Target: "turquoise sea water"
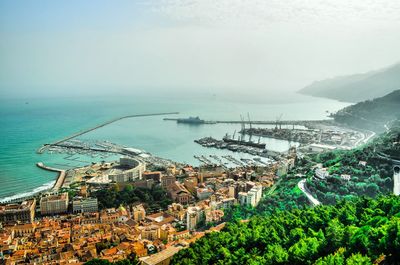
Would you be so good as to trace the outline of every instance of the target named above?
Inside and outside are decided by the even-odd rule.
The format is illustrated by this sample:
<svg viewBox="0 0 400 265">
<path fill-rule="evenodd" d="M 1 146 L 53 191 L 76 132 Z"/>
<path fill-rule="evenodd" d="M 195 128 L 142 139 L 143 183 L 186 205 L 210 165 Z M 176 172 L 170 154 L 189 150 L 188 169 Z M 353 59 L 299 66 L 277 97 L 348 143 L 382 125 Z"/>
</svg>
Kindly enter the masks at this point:
<svg viewBox="0 0 400 265">
<path fill-rule="evenodd" d="M 177 111 L 181 114 L 170 117 L 178 117 L 199 116 L 204 119 L 239 119 L 240 114 L 247 116 L 248 112 L 253 120 L 274 120 L 283 113 L 283 119 L 319 119 L 326 118 L 326 111 L 335 111 L 349 104 L 331 100 L 295 95 L 285 96 L 278 99 L 267 98 L 256 104 L 233 101 L 226 101 L 213 97 L 206 99 L 194 99 L 190 98 L 180 99 L 171 97 L 165 98 L 145 97 L 101 98 L 83 98 L 4 100 L 0 100 L 0 141 L 2 149 L 0 153 L 0 198 L 7 198 L 45 189 L 51 186 L 55 179 L 56 174 L 39 169 L 34 165 L 38 162 L 43 162 L 48 165 L 60 168 L 68 168 L 89 163 L 96 158 L 82 157 L 75 161 L 65 159 L 66 155 L 58 154 L 36 154 L 37 148 L 46 143 L 63 138 L 68 135 L 122 115 Z M 227 132 L 232 134 L 234 130 L 239 130 L 241 125 L 213 125 L 193 126 L 178 124 L 172 121 L 164 121 L 162 116 L 134 118 L 122 120 L 81 136 L 84 140 L 107 140 L 112 142 L 145 150 L 155 155 L 178 161 L 196 164 L 193 155 L 222 154 L 227 151 L 203 148 L 192 141 L 207 136 L 221 137 Z M 263 139 L 270 150 L 285 151 L 289 146 L 288 142 L 271 139 Z"/>
</svg>

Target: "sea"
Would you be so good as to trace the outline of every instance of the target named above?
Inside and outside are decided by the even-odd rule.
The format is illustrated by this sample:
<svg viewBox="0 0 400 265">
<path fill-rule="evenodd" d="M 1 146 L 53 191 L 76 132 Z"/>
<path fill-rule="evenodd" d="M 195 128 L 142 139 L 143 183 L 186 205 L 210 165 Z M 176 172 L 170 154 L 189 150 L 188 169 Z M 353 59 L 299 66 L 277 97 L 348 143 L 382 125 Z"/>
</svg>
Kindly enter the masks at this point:
<svg viewBox="0 0 400 265">
<path fill-rule="evenodd" d="M 126 115 L 166 112 L 180 112 L 176 115 L 143 117 L 124 119 L 100 128 L 78 137 L 79 140 L 92 141 L 107 141 L 117 144 L 144 150 L 154 155 L 175 161 L 198 165 L 194 155 L 214 155 L 235 154 L 231 151 L 206 148 L 194 143 L 195 139 L 210 136 L 221 138 L 227 133 L 231 135 L 240 130 L 241 124 L 221 124 L 199 125 L 178 124 L 174 121 L 167 121 L 163 118 L 184 118 L 195 115 L 206 120 L 240 120 L 240 116 L 254 120 L 311 120 L 326 119 L 329 114 L 349 105 L 349 103 L 301 95 L 294 93 L 259 97 L 255 100 L 227 99 L 222 96 L 213 95 L 200 97 L 179 97 L 170 95 L 160 96 L 109 96 L 105 97 L 95 96 L 55 98 L 0 99 L 0 202 L 29 195 L 51 188 L 58 174 L 37 168 L 36 163 L 40 162 L 55 168 L 67 169 L 85 165 L 105 159 L 113 161 L 119 158 L 114 156 L 102 157 L 48 153 L 39 154 L 35 151 L 45 143 L 49 143 L 115 118 Z M 260 142 L 265 142 L 268 149 L 276 151 L 286 151 L 293 143 L 276 139 L 262 138 Z"/>
</svg>

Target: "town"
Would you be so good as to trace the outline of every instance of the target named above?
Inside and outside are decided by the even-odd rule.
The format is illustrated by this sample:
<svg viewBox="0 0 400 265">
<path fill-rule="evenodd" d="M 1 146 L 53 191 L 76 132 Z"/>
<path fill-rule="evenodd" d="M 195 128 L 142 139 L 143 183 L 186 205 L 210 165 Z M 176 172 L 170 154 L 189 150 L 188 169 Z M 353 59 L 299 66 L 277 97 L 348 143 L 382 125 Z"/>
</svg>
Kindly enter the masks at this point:
<svg viewBox="0 0 400 265">
<path fill-rule="evenodd" d="M 16 264 L 22 262 L 41 264 L 80 264 L 95 258 L 105 259 L 112 262 L 134 257 L 138 258 L 141 264 L 167 264 L 174 254 L 211 231 L 219 231 L 225 225 L 224 212 L 235 205 L 254 207 L 259 203 L 265 190 L 271 186 L 294 165 L 297 151 L 293 148 L 279 160 L 266 164 L 242 164 L 230 168 L 219 165 L 204 164 L 198 167 L 155 158 L 128 147 L 119 161 L 95 163 L 82 167 L 60 172 L 59 178 L 52 190 L 20 201 L 10 202 L 0 206 L 0 258 L 7 264 Z M 128 199 L 113 207 L 106 207 L 112 198 L 104 198 L 105 191 L 114 196 L 121 191 L 128 193 L 136 189 L 144 197 L 148 195 L 145 191 L 158 190 L 169 204 L 161 203 L 156 206 L 147 204 L 141 196 L 132 203 Z"/>
</svg>

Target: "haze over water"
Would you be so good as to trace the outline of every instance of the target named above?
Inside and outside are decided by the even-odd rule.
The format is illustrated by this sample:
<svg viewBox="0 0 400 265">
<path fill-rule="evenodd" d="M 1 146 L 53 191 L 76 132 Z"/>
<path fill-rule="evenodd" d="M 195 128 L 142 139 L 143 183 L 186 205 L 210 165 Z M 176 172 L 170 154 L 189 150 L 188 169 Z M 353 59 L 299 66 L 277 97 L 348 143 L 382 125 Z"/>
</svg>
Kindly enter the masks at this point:
<svg viewBox="0 0 400 265">
<path fill-rule="evenodd" d="M 82 130 L 119 116 L 134 114 L 179 111 L 179 115 L 167 117 L 178 117 L 199 116 L 206 120 L 240 119 L 240 114 L 245 115 L 250 114 L 252 120 L 274 120 L 283 113 L 283 119 L 325 119 L 328 111 L 335 111 L 349 104 L 341 102 L 292 94 L 279 97 L 266 97 L 263 104 L 239 103 L 235 101 L 225 101 L 217 96 L 201 99 L 187 97 L 180 99 L 163 98 L 154 96 L 144 97 L 104 98 L 64 98 L 20 100 L 12 100 L 2 101 L 0 105 L 0 135 L 2 150 L 0 154 L 0 198 L 6 197 L 50 187 L 55 178 L 56 174 L 39 169 L 34 164 L 41 161 L 48 165 L 60 168 L 69 168 L 88 164 L 92 161 L 101 158 L 81 157 L 77 161 L 65 160 L 66 154 L 36 154 L 36 149 L 43 144 L 60 139 L 75 132 Z M 119 144 L 142 149 L 160 157 L 171 159 L 177 161 L 198 164 L 192 155 L 225 154 L 226 151 L 205 148 L 195 144 L 193 140 L 207 136 L 221 137 L 226 133 L 231 133 L 240 129 L 240 125 L 227 125 L 221 124 L 215 125 L 189 126 L 163 120 L 163 116 L 124 119 L 79 137 L 85 140 L 106 140 Z M 283 151 L 288 149 L 289 145 L 286 141 L 262 139 L 267 143 L 267 149 Z M 119 157 L 110 157 L 111 161 Z"/>
</svg>

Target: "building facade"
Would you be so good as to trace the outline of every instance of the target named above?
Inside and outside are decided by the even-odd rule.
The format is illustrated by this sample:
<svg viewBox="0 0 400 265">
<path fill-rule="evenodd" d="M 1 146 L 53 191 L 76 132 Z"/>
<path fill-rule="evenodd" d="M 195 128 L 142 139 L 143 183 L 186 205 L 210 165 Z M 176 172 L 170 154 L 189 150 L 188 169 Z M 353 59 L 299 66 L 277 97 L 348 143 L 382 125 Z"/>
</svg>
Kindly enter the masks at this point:
<svg viewBox="0 0 400 265">
<path fill-rule="evenodd" d="M 204 211 L 201 207 L 197 206 L 193 206 L 195 207 L 188 207 L 187 210 L 187 215 L 186 219 L 187 225 L 187 230 L 192 231 L 196 229 L 199 224 L 200 223 L 205 220 Z"/>
<path fill-rule="evenodd" d="M 80 213 L 97 212 L 98 210 L 98 199 L 96 198 L 87 198 L 77 197 L 79 198 L 74 198 L 73 203 L 73 213 Z"/>
<path fill-rule="evenodd" d="M 146 164 L 140 160 L 129 157 L 121 157 L 120 160 L 120 169 L 110 172 L 108 176 L 109 180 L 110 180 L 117 183 L 129 182 L 130 181 L 138 180 L 142 179 L 142 175 L 143 173 L 146 169 Z"/>
<path fill-rule="evenodd" d="M 68 211 L 68 204 L 69 202 L 68 193 L 63 193 L 61 194 L 53 195 L 49 195 L 41 198 L 40 203 L 40 210 L 42 215 L 49 215 L 65 213 Z"/>
<path fill-rule="evenodd" d="M 146 212 L 142 204 L 138 204 L 140 205 L 133 206 L 132 211 L 132 219 L 138 222 L 144 220 L 146 217 Z"/>
<path fill-rule="evenodd" d="M 16 222 L 29 223 L 33 222 L 35 215 L 36 200 L 32 198 L 32 200 L 25 201 L 20 204 L 10 204 L 0 205 L 0 222 L 8 223 L 12 222 Z"/>
</svg>

